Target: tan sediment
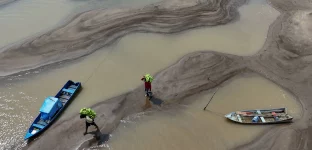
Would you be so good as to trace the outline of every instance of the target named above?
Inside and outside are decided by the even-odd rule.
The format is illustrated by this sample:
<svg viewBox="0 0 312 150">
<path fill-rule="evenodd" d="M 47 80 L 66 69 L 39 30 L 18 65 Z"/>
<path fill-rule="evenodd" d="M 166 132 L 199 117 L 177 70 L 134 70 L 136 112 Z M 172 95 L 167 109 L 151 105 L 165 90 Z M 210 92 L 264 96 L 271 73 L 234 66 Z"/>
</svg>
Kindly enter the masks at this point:
<svg viewBox="0 0 312 150">
<path fill-rule="evenodd" d="M 213 52 L 199 52 L 188 54 L 175 64 L 160 72 L 155 77 L 155 81 L 153 84 L 155 94 L 159 99 L 177 101 L 202 91 L 210 89 L 234 76 L 244 72 L 254 72 L 267 78 L 294 94 L 302 105 L 303 111 L 303 116 L 299 118 L 292 124 L 281 127 L 277 126 L 257 138 L 251 142 L 236 148 L 240 149 L 312 149 L 311 143 L 311 109 L 311 103 L 310 99 L 311 95 L 311 76 L 312 72 L 311 65 L 310 48 L 312 31 L 310 30 L 311 14 L 312 10 L 308 10 L 310 2 L 306 1 L 301 2 L 293 0 L 282 1 L 276 0 L 272 0 L 272 4 L 281 11 L 281 15 L 268 32 L 268 39 L 262 51 L 254 56 L 245 57 Z M 91 136 L 82 137 L 81 133 L 84 127 L 84 122 L 81 121 L 78 116 L 74 116 L 74 118 L 61 122 L 56 123 L 39 139 L 27 147 L 28 149 L 45 148 L 66 149 L 76 147 L 84 148 L 96 144 Z M 139 100 L 142 94 L 142 87 L 122 95 L 97 104 L 93 107 L 99 114 L 97 120 L 98 124 L 102 127 L 101 132 L 110 134 L 121 118 L 132 113 L 142 112 L 140 106 L 143 104 L 144 100 Z M 153 16 L 153 20 L 160 16 L 167 12 L 162 12 Z M 12 53 L 8 52 L 2 58 L 10 56 L 14 56 L 14 49 Z M 286 9 L 291 7 L 300 8 L 304 5 L 304 10 Z M 285 136 L 289 137 L 288 139 L 280 138 Z M 18 66 L 14 69 L 26 67 Z M 57 137 L 65 137 L 61 139 Z"/>
</svg>

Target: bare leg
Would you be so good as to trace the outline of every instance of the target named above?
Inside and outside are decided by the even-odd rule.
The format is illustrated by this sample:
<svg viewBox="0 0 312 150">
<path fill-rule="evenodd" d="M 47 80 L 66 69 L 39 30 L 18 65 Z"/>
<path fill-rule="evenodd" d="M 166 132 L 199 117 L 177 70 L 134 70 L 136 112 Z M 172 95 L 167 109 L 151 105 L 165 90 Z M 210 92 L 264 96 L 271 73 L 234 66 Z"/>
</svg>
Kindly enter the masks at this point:
<svg viewBox="0 0 312 150">
<path fill-rule="evenodd" d="M 99 129 L 99 128 L 95 122 L 94 121 L 94 125 L 97 129 L 98 131 Z"/>
<path fill-rule="evenodd" d="M 88 126 L 86 124 L 86 128 L 84 134 L 85 136 L 87 134 Z"/>
</svg>

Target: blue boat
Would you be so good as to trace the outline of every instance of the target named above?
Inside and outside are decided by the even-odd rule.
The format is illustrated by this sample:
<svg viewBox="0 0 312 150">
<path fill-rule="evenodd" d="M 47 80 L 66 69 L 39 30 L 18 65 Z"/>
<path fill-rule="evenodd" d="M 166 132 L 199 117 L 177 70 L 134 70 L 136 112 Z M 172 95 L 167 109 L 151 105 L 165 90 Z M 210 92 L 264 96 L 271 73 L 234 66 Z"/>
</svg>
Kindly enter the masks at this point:
<svg viewBox="0 0 312 150">
<path fill-rule="evenodd" d="M 61 114 L 74 98 L 81 88 L 81 83 L 79 82 L 74 82 L 70 80 L 69 80 L 55 96 L 48 96 L 44 101 L 40 109 L 39 114 L 28 129 L 24 138 L 25 140 L 28 139 L 32 138 L 38 135 L 46 130 L 60 114 Z"/>
</svg>

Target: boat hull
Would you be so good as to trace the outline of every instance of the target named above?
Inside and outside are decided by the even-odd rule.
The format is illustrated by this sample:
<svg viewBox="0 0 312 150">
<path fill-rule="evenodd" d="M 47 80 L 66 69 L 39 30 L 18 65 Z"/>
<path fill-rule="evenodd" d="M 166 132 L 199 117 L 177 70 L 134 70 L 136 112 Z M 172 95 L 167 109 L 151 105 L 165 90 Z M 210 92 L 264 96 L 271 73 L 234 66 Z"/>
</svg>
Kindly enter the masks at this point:
<svg viewBox="0 0 312 150">
<path fill-rule="evenodd" d="M 275 109 L 265 109 L 247 110 L 239 111 L 230 113 L 225 115 L 225 119 L 226 118 L 234 122 L 242 124 L 272 124 L 287 123 L 291 123 L 293 118 L 289 115 L 287 114 L 286 109 L 287 108 L 279 108 Z"/>
<path fill-rule="evenodd" d="M 77 94 L 81 89 L 81 83 L 79 82 L 74 82 L 70 80 L 68 80 L 64 86 L 59 91 L 54 97 L 60 100 L 62 107 L 55 112 L 51 119 L 47 120 L 42 120 L 41 117 L 41 111 L 38 115 L 34 120 L 26 132 L 24 139 L 31 139 L 38 136 L 40 134 L 44 132 L 50 126 L 54 123 L 54 122 L 61 114 L 74 99 L 77 95 Z"/>
</svg>

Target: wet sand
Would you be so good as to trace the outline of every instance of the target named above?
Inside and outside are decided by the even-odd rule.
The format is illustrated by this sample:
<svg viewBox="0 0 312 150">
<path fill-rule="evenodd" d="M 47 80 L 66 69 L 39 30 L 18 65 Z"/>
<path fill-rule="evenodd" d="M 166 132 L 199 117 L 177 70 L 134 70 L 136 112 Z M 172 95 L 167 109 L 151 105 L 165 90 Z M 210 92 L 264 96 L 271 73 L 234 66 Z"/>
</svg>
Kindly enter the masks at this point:
<svg viewBox="0 0 312 150">
<path fill-rule="evenodd" d="M 311 130 L 310 123 L 311 113 L 308 109 L 310 105 L 311 90 L 310 86 L 311 74 L 310 59 L 309 55 L 311 50 L 311 32 L 310 27 L 311 19 L 310 15 L 311 11 L 308 1 L 302 1 L 295 3 L 290 0 L 286 1 L 272 0 L 273 6 L 281 11 L 281 15 L 274 23 L 271 27 L 268 33 L 268 38 L 263 48 L 257 55 L 244 57 L 214 52 L 197 52 L 186 55 L 175 64 L 158 73 L 153 84 L 155 94 L 159 99 L 168 100 L 179 101 L 187 97 L 212 88 L 234 76 L 243 73 L 253 72 L 267 78 L 296 96 L 296 98 L 302 105 L 303 111 L 303 116 L 290 125 L 282 128 L 274 127 L 254 140 L 244 145 L 237 147 L 237 149 L 266 149 L 270 148 L 289 149 L 311 149 L 311 145 L 307 144 L 311 139 Z M 53 124 L 53 130 L 46 131 L 43 136 L 27 148 L 49 148 L 53 147 L 63 149 L 77 147 L 87 147 L 96 144 L 92 138 L 92 136 L 82 137 L 79 131 L 83 130 L 83 123 L 75 115 L 75 118 Z M 101 132 L 106 133 L 110 133 L 124 116 L 142 111 L 140 107 L 143 103 L 143 100 L 139 100 L 142 94 L 142 87 L 130 91 L 126 94 L 113 98 L 97 104 L 93 107 L 100 113 L 98 120 L 97 120 L 102 127 Z M 8 64 L 13 63 L 7 60 L 10 56 L 16 57 L 13 49 L 12 53 L 7 50 L 2 60 Z M 285 9 L 288 8 L 302 8 L 302 10 L 289 11 L 293 9 Z M 162 11 L 155 16 L 160 16 L 169 12 Z M 67 137 L 61 141 L 55 138 L 60 136 Z M 11 69 L 22 68 L 18 63 L 17 67 Z M 288 136 L 288 139 L 278 137 L 282 136 Z M 79 146 L 76 143 L 84 142 Z M 209 25 L 215 25 L 211 21 Z M 221 21 L 217 23 L 225 23 Z M 186 7 L 189 3 L 183 6 Z"/>
</svg>

